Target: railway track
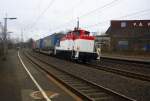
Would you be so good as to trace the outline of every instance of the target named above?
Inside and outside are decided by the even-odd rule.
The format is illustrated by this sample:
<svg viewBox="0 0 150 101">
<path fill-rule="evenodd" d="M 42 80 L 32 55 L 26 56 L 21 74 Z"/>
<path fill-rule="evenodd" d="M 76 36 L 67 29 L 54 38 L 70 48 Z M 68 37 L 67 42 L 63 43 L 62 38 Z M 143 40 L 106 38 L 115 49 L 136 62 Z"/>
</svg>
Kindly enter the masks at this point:
<svg viewBox="0 0 150 101">
<path fill-rule="evenodd" d="M 140 69 L 142 69 L 144 68 L 148 70 L 149 69 L 150 69 L 149 67 L 148 69 L 148 65 L 140 64 L 138 66 L 138 63 L 131 63 L 131 64 L 126 61 L 125 62 L 121 61 L 119 61 L 119 64 L 116 60 L 115 58 L 115 63 L 111 58 L 111 62 L 110 60 L 106 62 L 107 61 L 105 61 L 98 63 L 87 63 L 86 66 L 87 66 L 101 70 L 108 72 L 110 72 L 121 75 L 132 78 L 141 80 L 150 82 L 150 76 L 140 72 Z M 137 71 L 134 69 L 139 69 L 138 71 Z M 132 70 L 133 68 L 134 70 Z"/>
<path fill-rule="evenodd" d="M 118 62 L 121 63 L 127 63 L 128 64 L 129 63 L 133 65 L 138 65 L 139 67 L 139 65 L 143 67 L 144 65 L 144 67 L 148 67 L 149 69 L 150 62 L 142 60 L 140 61 L 141 60 L 137 61 L 139 60 L 133 60 L 129 58 L 129 59 L 124 58 L 126 59 L 119 58 L 107 57 L 102 57 L 104 56 L 100 57 L 104 60 L 111 61 L 112 59 L 114 63 L 116 60 L 117 64 Z"/>
<path fill-rule="evenodd" d="M 141 68 L 150 69 L 150 62 L 137 61 L 135 60 L 131 61 L 131 59 L 129 60 L 121 59 L 117 59 L 113 58 L 115 59 L 111 58 L 105 58 L 107 57 L 103 58 L 102 57 L 103 61 L 101 62 L 107 64 L 105 63 L 109 64 L 107 63 L 112 63 L 115 64 L 113 63 L 120 65 L 120 66 L 124 65 L 129 66 L 130 64 L 130 68 L 132 66 L 133 67 L 137 67 L 141 69 Z M 111 64 L 111 65 L 112 65 L 113 64 Z"/>
<path fill-rule="evenodd" d="M 149 63 L 141 62 L 142 61 L 138 62 L 139 61 L 123 60 L 119 59 L 107 58 L 106 57 L 104 58 L 100 61 L 101 62 L 97 64 L 96 62 L 92 63 L 81 64 L 83 65 L 94 68 L 99 70 L 103 70 L 104 71 L 113 73 L 127 77 L 128 77 L 144 81 L 146 81 L 150 82 L 150 75 L 146 75 L 144 74 L 149 74 L 149 72 L 147 73 L 146 73 L 148 69 L 150 71 L 150 67 Z M 146 71 L 143 73 L 141 73 L 141 69 L 143 69 L 143 68 L 147 70 L 143 70 Z M 69 61 L 67 62 L 72 62 L 70 61 Z M 134 69 L 139 69 L 137 70 Z M 46 55 L 45 53 L 44 55 Z"/>
<path fill-rule="evenodd" d="M 32 54 L 30 54 L 26 52 L 24 52 L 24 54 L 30 61 L 31 62 L 35 64 L 46 73 L 49 75 L 51 75 L 53 77 L 68 88 L 69 89 L 82 98 L 83 98 L 84 101 L 136 101 L 123 95 L 116 92 L 114 92 L 109 89 L 102 87 L 94 83 L 80 78 L 68 73 L 64 71 L 59 69 L 53 65 L 46 62 L 40 58 L 37 57 Z M 52 72 L 46 68 L 45 67 L 47 66 L 52 67 L 53 71 L 54 72 Z"/>
</svg>

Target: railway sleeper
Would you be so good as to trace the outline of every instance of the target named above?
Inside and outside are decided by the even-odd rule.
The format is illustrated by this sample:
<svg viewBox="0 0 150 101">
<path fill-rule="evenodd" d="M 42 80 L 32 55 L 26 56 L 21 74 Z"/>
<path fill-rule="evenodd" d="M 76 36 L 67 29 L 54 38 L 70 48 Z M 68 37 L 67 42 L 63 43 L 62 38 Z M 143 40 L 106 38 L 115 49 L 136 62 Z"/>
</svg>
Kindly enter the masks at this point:
<svg viewBox="0 0 150 101">
<path fill-rule="evenodd" d="M 92 93 L 86 94 L 86 95 L 92 98 L 107 97 L 111 95 L 109 95 L 103 92 L 94 92 L 96 93 Z"/>
<path fill-rule="evenodd" d="M 92 93 L 99 92 L 99 90 L 97 89 L 92 89 L 88 90 L 81 90 L 81 92 L 85 93 L 89 94 L 87 93 Z"/>
<path fill-rule="evenodd" d="M 89 86 L 85 83 L 71 83 L 73 84 L 69 84 L 76 87 L 81 86 Z"/>
<path fill-rule="evenodd" d="M 69 79 L 61 79 L 68 84 L 69 83 L 74 83 L 79 82 L 80 84 L 80 81 L 73 80 Z"/>
<path fill-rule="evenodd" d="M 60 75 L 62 76 L 58 76 L 59 78 L 64 79 L 75 80 L 75 78 L 70 76 L 64 76 Z"/>
<path fill-rule="evenodd" d="M 86 83 L 84 82 L 68 82 L 68 84 L 73 85 L 82 85 L 80 84 L 86 85 Z"/>
<path fill-rule="evenodd" d="M 113 97 L 109 96 L 105 97 L 92 98 L 93 101 L 116 101 Z M 119 100 L 118 99 L 118 101 L 119 101 Z"/>
<path fill-rule="evenodd" d="M 78 84 L 82 82 L 79 81 L 67 81 L 66 83 L 70 85 L 73 84 Z"/>
<path fill-rule="evenodd" d="M 82 90 L 84 90 L 93 89 L 89 86 L 79 86 L 75 88 L 81 91 Z"/>
</svg>

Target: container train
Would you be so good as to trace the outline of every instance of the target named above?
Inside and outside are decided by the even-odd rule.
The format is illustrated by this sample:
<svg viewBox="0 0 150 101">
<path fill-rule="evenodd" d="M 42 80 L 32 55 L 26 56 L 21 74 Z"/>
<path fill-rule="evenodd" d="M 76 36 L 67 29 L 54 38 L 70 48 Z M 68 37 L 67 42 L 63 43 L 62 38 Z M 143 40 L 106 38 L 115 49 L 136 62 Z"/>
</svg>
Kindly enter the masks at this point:
<svg viewBox="0 0 150 101">
<path fill-rule="evenodd" d="M 33 46 L 33 49 L 42 53 L 45 53 L 51 55 L 55 55 L 55 56 L 68 58 L 74 60 L 87 61 L 95 60 L 99 57 L 97 52 L 95 50 L 95 37 L 90 35 L 90 33 L 89 31 L 77 28 L 73 29 L 75 30 L 70 31 L 65 34 L 55 33 L 51 35 L 44 38 L 42 38 L 38 40 L 36 40 Z"/>
</svg>

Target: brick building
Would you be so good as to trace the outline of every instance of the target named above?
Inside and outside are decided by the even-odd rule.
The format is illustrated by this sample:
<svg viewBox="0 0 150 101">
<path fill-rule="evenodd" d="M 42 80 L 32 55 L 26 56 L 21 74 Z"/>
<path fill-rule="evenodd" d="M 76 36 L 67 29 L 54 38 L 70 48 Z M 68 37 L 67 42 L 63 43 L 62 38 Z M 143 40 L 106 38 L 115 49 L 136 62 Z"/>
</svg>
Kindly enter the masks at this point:
<svg viewBox="0 0 150 101">
<path fill-rule="evenodd" d="M 106 32 L 106 34 L 110 36 L 111 49 L 110 47 L 110 49 L 114 51 L 129 51 L 150 52 L 150 20 L 112 20 L 110 26 Z"/>
</svg>

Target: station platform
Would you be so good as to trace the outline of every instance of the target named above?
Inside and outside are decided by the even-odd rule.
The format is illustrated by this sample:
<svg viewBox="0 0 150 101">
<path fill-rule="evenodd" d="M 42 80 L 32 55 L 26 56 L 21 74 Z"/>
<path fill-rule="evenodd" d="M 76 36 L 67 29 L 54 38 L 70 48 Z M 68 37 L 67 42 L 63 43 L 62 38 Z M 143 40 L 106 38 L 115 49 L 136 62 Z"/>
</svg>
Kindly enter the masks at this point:
<svg viewBox="0 0 150 101">
<path fill-rule="evenodd" d="M 15 50 L 9 50 L 6 61 L 0 60 L 0 101 L 37 101 L 35 100 L 42 101 L 47 101 L 43 98 L 39 99 L 37 97 L 33 96 L 37 92 L 39 92 L 39 90 L 24 68 L 23 67 L 23 66 L 19 60 L 18 56 L 18 52 Z M 54 80 L 50 77 L 49 77 L 42 72 L 35 66 L 27 61 L 27 60 L 20 52 L 20 55 L 26 66 L 32 75 L 41 87 L 46 93 L 46 94 L 52 92 L 56 94 L 58 95 L 50 100 L 54 101 L 77 101 L 78 98 L 75 97 L 78 97 L 74 95 Z"/>
<path fill-rule="evenodd" d="M 123 60 L 136 61 L 148 63 L 150 63 L 150 55 L 136 55 L 124 54 L 110 53 L 102 53 L 102 57 L 107 58 L 119 59 Z"/>
</svg>

